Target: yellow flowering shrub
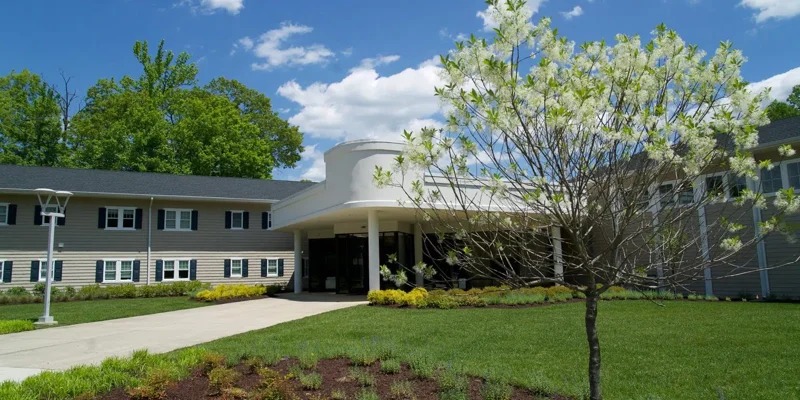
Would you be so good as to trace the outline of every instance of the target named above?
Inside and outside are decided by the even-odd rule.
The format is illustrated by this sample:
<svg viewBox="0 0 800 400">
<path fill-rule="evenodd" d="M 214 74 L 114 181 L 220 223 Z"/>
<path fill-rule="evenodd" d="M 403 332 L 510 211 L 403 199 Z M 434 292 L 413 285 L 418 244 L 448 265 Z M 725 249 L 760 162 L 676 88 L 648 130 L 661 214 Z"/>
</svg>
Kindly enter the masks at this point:
<svg viewBox="0 0 800 400">
<path fill-rule="evenodd" d="M 401 305 L 411 306 L 415 306 L 419 304 L 419 302 L 427 298 L 428 294 L 427 289 L 417 287 L 412 290 L 404 295 L 402 301 Z"/>
<path fill-rule="evenodd" d="M 428 292 L 423 288 L 416 288 L 407 293 L 401 290 L 394 289 L 384 290 L 375 290 L 368 292 L 367 299 L 371 305 L 398 305 L 413 306 L 428 296 Z"/>
<path fill-rule="evenodd" d="M 198 300 L 208 302 L 228 299 L 245 298 L 262 296 L 266 294 L 267 288 L 263 286 L 250 286 L 242 284 L 235 284 L 231 285 L 219 285 L 210 290 L 205 290 L 198 292 L 195 298 Z"/>
</svg>

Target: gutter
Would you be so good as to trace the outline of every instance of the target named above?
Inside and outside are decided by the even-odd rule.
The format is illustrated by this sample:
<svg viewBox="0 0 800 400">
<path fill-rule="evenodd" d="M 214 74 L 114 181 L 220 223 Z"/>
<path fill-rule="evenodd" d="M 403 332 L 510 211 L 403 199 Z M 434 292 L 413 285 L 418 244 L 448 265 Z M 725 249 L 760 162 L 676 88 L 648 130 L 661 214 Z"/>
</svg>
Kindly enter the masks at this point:
<svg viewBox="0 0 800 400">
<path fill-rule="evenodd" d="M 198 196 L 170 195 L 148 194 L 120 193 L 102 192 L 89 192 L 70 190 L 75 195 L 79 195 L 87 197 L 103 197 L 107 198 L 111 197 L 130 198 L 136 198 L 172 200 L 194 200 L 221 201 L 230 202 L 228 201 L 267 204 L 276 203 L 280 201 L 275 199 L 260 199 L 246 198 L 224 197 Z M 34 189 L 6 188 L 0 187 L 0 192 L 5 193 L 17 193 L 21 194 L 34 193 Z"/>
<path fill-rule="evenodd" d="M 147 247 L 147 254 L 146 258 L 147 266 L 147 272 L 146 285 L 150 286 L 151 268 L 151 249 L 152 227 L 152 209 L 153 197 L 151 197 L 149 206 L 148 211 L 148 224 Z"/>
</svg>

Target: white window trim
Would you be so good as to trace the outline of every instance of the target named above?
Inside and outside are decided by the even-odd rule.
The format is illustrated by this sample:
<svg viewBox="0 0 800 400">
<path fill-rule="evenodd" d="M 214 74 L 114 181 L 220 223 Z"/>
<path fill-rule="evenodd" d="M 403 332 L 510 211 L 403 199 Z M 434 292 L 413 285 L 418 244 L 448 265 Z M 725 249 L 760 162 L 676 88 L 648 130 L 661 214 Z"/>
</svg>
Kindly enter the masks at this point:
<svg viewBox="0 0 800 400">
<path fill-rule="evenodd" d="M 169 258 L 167 259 L 162 259 L 162 274 L 161 279 L 166 282 L 181 281 L 189 281 L 191 278 L 191 258 Z M 187 278 L 179 278 L 179 261 L 186 261 L 189 263 L 189 267 L 188 271 Z M 166 264 L 169 261 L 175 262 L 174 263 L 175 278 L 169 279 L 165 278 Z"/>
<path fill-rule="evenodd" d="M 243 269 L 243 262 L 244 258 L 230 258 L 230 278 L 240 278 L 242 277 Z M 240 263 L 240 270 L 239 274 L 234 274 L 233 269 L 233 262 L 235 261 L 239 261 Z"/>
<path fill-rule="evenodd" d="M 42 270 L 47 267 L 47 258 L 43 258 L 45 259 L 39 259 L 39 278 L 38 282 L 46 282 L 46 278 L 42 278 Z M 55 265 L 58 260 L 54 258 L 52 261 L 53 261 L 53 267 L 50 272 L 51 274 L 51 281 L 55 282 L 54 270 L 55 272 Z"/>
<path fill-rule="evenodd" d="M 791 187 L 791 183 L 789 181 L 788 169 L 788 165 L 792 164 L 796 164 L 800 163 L 800 159 L 791 159 L 793 160 L 784 161 L 781 166 L 782 179 L 784 188 L 788 188 Z M 800 187 L 795 187 L 793 192 L 797 193 L 800 192 Z"/>
<path fill-rule="evenodd" d="M 278 277 L 279 275 L 279 258 L 267 258 L 267 270 L 266 268 L 267 273 L 267 277 Z M 270 273 L 269 262 L 271 261 L 274 260 L 275 262 L 275 273 L 273 274 Z"/>
<path fill-rule="evenodd" d="M 732 196 L 730 191 L 731 187 L 731 178 L 736 176 L 733 171 L 723 171 L 719 172 L 702 175 L 698 177 L 699 181 L 696 184 L 696 195 L 695 199 L 698 200 L 707 192 L 707 178 L 719 176 L 723 177 L 723 195 L 721 199 L 707 202 L 710 204 L 734 201 L 736 198 Z M 746 179 L 744 188 L 747 188 Z"/>
<path fill-rule="evenodd" d="M 45 218 L 49 218 L 47 217 L 42 215 L 41 218 L 41 222 L 39 226 L 42 226 L 49 227 L 49 222 L 45 222 Z M 50 205 L 47 207 L 54 207 L 56 208 L 55 212 L 58 213 L 59 211 L 58 206 L 54 205 Z M 45 212 L 46 211 L 43 207 L 41 212 Z M 57 224 L 57 220 L 56 218 L 56 222 Z"/>
<path fill-rule="evenodd" d="M 11 204 L 7 203 L 0 203 L 0 206 L 4 206 L 6 207 L 5 220 L 0 220 L 0 226 L 7 226 L 8 224 L 9 205 Z M 0 280 L 1 282 L 1 278 Z"/>
<path fill-rule="evenodd" d="M 773 172 L 776 168 L 779 172 L 781 177 L 781 188 L 779 189 L 784 189 L 788 187 L 788 174 L 784 163 L 773 163 Z M 754 185 L 758 188 L 757 192 L 761 193 L 765 196 L 775 196 L 777 193 L 777 191 L 773 192 L 763 192 L 763 183 L 762 174 L 763 168 L 757 167 L 757 174 L 758 180 L 754 180 Z"/>
<path fill-rule="evenodd" d="M 301 278 L 309 278 L 310 276 L 310 268 L 309 257 L 304 255 L 301 259 Z"/>
<path fill-rule="evenodd" d="M 244 228 L 244 210 L 230 210 L 231 216 L 230 224 L 231 228 L 229 229 L 234 230 L 243 230 Z M 233 220 L 234 222 L 234 214 L 235 214 L 237 213 L 241 214 L 241 222 L 242 226 L 238 227 L 234 227 Z"/>
<path fill-rule="evenodd" d="M 267 214 L 267 230 L 270 230 L 272 227 L 272 215 L 271 210 L 269 211 L 265 211 Z"/>
<path fill-rule="evenodd" d="M 673 195 L 673 204 L 662 204 L 661 200 L 661 196 L 660 187 L 664 185 L 672 185 L 673 187 L 672 191 L 675 191 L 676 186 L 684 182 L 683 180 L 672 180 L 670 181 L 664 181 L 656 185 L 654 193 L 655 199 L 659 207 L 659 209 L 663 209 L 667 207 L 687 207 L 691 206 L 697 202 L 697 188 L 696 181 L 694 187 L 692 187 L 692 202 L 687 204 L 681 204 L 680 199 L 681 192 L 675 192 Z"/>
<path fill-rule="evenodd" d="M 122 259 L 112 258 L 110 259 L 103 259 L 103 283 L 133 283 L 133 264 L 135 261 L 135 259 Z M 126 280 L 120 279 L 121 273 L 121 263 L 127 261 L 131 261 L 131 279 Z M 110 261 L 116 262 L 116 266 L 115 273 L 116 271 L 116 276 L 114 280 L 106 280 L 105 276 L 106 268 L 106 262 L 112 262 Z"/>
<path fill-rule="evenodd" d="M 106 215 L 105 230 L 116 230 L 131 231 L 135 230 L 136 224 L 136 211 L 137 207 L 119 206 L 106 206 Z M 124 210 L 133 210 L 134 214 L 133 227 L 129 228 L 125 228 L 120 226 L 122 223 L 123 218 L 122 218 Z M 108 227 L 108 211 L 111 209 L 116 209 L 118 213 L 118 227 Z M 166 220 L 166 214 L 165 216 L 165 222 Z"/>
<path fill-rule="evenodd" d="M 191 231 L 192 221 L 192 215 L 193 209 L 168 208 L 166 207 L 164 215 L 164 231 Z M 189 228 L 180 228 L 180 212 L 189 212 Z M 175 224 L 175 228 L 167 228 L 167 212 L 169 212 L 173 210 L 176 214 Z"/>
<path fill-rule="evenodd" d="M 4 263 L 7 261 L 4 259 L 0 259 L 0 284 L 1 286 L 4 282 L 3 280 L 4 268 Z"/>
</svg>

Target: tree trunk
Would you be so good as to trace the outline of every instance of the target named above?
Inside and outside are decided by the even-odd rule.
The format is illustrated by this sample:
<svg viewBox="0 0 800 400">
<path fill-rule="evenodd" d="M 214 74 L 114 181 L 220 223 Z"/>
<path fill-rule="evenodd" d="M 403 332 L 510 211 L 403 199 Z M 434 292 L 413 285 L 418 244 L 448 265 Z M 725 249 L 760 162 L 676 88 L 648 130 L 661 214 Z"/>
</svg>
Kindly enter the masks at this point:
<svg viewBox="0 0 800 400">
<path fill-rule="evenodd" d="M 602 400 L 601 381 L 601 361 L 600 344 L 597 329 L 597 321 L 598 295 L 594 293 L 587 295 L 586 302 L 585 325 L 589 350 L 589 370 L 590 396 L 590 400 Z"/>
</svg>

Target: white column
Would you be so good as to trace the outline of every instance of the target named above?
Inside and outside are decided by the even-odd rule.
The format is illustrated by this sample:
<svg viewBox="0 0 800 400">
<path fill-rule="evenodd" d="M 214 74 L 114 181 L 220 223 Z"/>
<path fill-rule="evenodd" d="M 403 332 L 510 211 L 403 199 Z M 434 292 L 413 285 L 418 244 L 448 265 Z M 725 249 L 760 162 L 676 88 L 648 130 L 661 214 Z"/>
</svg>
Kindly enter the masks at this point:
<svg viewBox="0 0 800 400">
<path fill-rule="evenodd" d="M 563 279 L 564 274 L 563 267 L 563 261 L 562 244 L 560 227 L 554 225 L 551 229 L 552 242 L 553 250 L 554 272 L 555 278 L 559 279 Z"/>
<path fill-rule="evenodd" d="M 705 206 L 700 206 L 698 210 L 700 229 L 700 236 L 703 261 L 707 263 L 711 260 L 710 259 L 706 215 L 705 210 Z M 705 292 L 706 295 L 713 295 L 713 291 L 712 272 L 710 267 L 704 268 Z"/>
<path fill-rule="evenodd" d="M 368 264 L 369 286 L 369 290 L 380 290 L 379 255 L 379 222 L 376 210 L 368 210 Z"/>
<path fill-rule="evenodd" d="M 765 245 L 760 228 L 760 224 L 762 220 L 761 208 L 752 207 L 755 237 L 757 241 L 756 243 L 757 259 L 759 267 L 759 271 L 761 287 L 761 297 L 764 298 L 768 297 L 770 292 L 770 285 L 768 271 L 768 263 L 766 255 Z M 747 184 L 749 189 L 754 192 L 759 192 L 757 183 L 748 177 L 747 180 Z M 761 176 L 761 172 L 760 168 L 757 168 L 757 176 Z"/>
<path fill-rule="evenodd" d="M 415 265 L 423 261 L 423 236 L 422 228 L 420 224 L 414 224 L 414 261 Z M 416 273 L 415 283 L 417 287 L 421 287 L 424 285 L 424 281 L 422 273 Z"/>
<path fill-rule="evenodd" d="M 302 232 L 299 230 L 295 230 L 294 233 L 294 293 L 302 293 Z"/>
</svg>

